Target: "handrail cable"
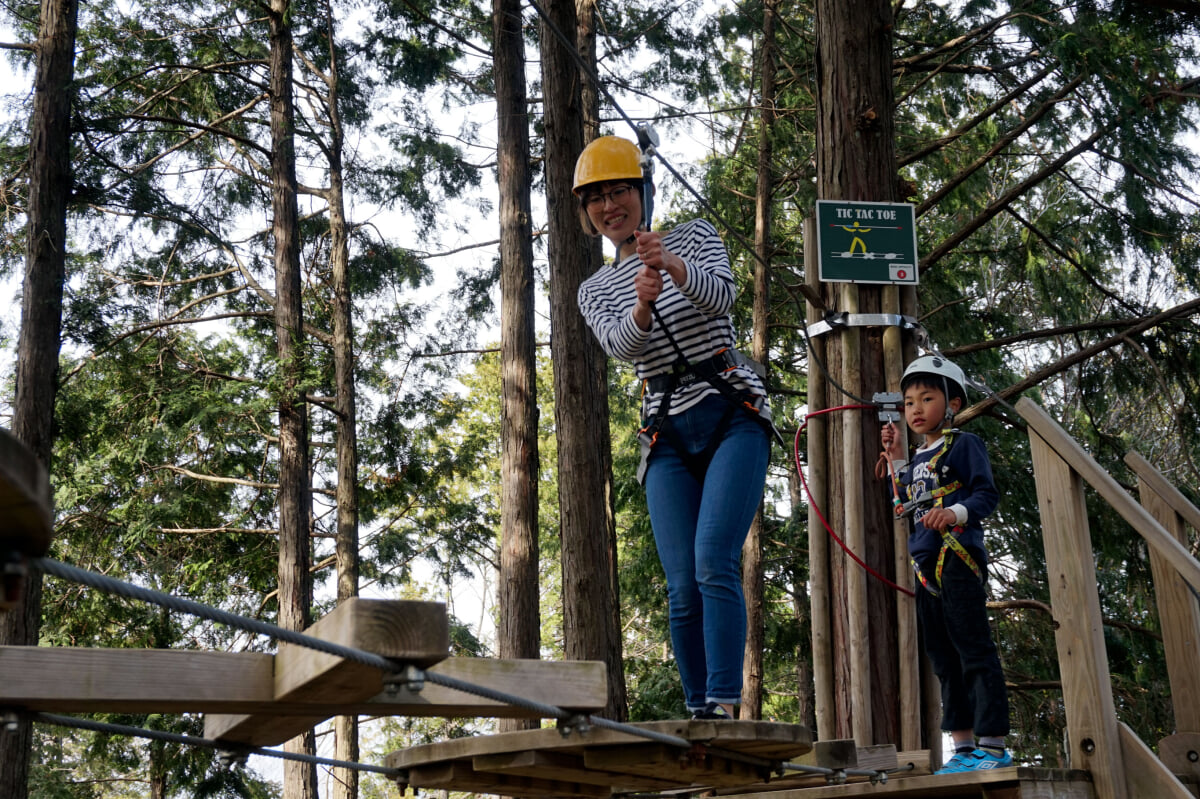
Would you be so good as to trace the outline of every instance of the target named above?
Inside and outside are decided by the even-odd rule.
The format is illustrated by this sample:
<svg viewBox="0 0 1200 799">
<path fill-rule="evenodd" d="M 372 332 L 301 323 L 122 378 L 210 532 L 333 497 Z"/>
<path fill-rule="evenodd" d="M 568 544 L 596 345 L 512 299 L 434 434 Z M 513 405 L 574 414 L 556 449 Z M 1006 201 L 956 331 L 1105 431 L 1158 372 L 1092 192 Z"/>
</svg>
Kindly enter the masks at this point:
<svg viewBox="0 0 1200 799">
<path fill-rule="evenodd" d="M 244 755 L 253 754 L 300 762 L 381 774 L 395 778 L 404 775 L 404 770 L 390 767 L 378 766 L 355 762 L 253 746 L 247 746 L 190 735 L 48 713 L 36 712 L 27 715 L 32 721 L 50 725 L 76 728 L 98 732 L 115 734 L 211 749 L 240 758 Z"/>
</svg>

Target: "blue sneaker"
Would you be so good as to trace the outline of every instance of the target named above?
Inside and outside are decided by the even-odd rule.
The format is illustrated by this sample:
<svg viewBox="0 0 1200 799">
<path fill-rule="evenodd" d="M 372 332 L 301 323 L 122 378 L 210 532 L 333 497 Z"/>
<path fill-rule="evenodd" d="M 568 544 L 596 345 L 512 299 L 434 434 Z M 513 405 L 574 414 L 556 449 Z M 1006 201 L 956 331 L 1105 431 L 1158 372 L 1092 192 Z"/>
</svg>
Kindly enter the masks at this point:
<svg viewBox="0 0 1200 799">
<path fill-rule="evenodd" d="M 967 769 L 966 763 L 972 752 L 968 751 L 955 754 L 946 762 L 942 768 L 934 772 L 936 774 L 941 774 L 956 773 Z"/>
<path fill-rule="evenodd" d="M 982 749 L 978 749 L 966 754 L 957 754 L 941 769 L 934 774 L 945 774 L 997 769 L 1014 766 L 1014 762 L 1010 752 L 1006 750 L 999 756 Z"/>
</svg>

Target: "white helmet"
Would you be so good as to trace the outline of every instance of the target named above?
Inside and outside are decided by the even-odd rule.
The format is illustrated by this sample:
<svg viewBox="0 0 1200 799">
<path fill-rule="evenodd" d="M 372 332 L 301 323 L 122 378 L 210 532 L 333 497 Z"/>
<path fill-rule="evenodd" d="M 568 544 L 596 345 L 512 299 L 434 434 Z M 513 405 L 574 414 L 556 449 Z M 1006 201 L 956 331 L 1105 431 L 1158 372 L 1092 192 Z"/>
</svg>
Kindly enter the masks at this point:
<svg viewBox="0 0 1200 799">
<path fill-rule="evenodd" d="M 919 375 L 938 378 L 945 383 L 952 382 L 958 390 L 965 404 L 966 398 L 966 382 L 964 373 L 959 367 L 947 359 L 939 355 L 924 355 L 913 360 L 904 371 L 901 382 L 901 392 L 905 389 L 912 379 Z M 949 386 L 944 385 L 943 389 L 947 399 L 947 413 L 949 413 L 949 401 L 953 396 Z"/>
</svg>

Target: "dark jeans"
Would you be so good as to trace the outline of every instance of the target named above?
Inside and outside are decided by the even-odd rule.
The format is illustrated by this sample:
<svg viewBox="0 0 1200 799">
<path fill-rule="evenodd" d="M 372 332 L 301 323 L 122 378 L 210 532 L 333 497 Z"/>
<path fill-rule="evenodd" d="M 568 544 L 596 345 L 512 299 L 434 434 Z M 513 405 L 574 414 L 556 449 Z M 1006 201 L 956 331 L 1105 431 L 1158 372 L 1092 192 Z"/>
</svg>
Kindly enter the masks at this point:
<svg viewBox="0 0 1200 799">
<path fill-rule="evenodd" d="M 934 596 L 918 583 L 916 593 L 918 622 L 932 667 L 940 682 L 943 716 L 941 728 L 946 731 L 973 729 L 977 736 L 1003 736 L 1009 733 L 1009 708 L 1006 687 L 997 649 L 992 639 L 986 607 L 986 594 L 982 582 L 957 554 L 950 552 L 946 555 L 940 596 Z M 978 552 L 971 555 L 986 573 L 985 561 Z M 931 567 L 925 575 L 932 580 L 935 569 Z"/>
</svg>

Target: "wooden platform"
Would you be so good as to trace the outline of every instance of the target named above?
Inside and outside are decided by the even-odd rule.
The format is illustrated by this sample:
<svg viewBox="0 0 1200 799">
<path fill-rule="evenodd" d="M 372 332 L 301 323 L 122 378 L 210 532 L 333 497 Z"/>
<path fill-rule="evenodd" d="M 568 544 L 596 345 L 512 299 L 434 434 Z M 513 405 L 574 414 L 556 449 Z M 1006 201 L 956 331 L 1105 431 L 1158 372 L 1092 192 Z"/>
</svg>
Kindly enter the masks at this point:
<svg viewBox="0 0 1200 799">
<path fill-rule="evenodd" d="M 419 789 L 530 797 L 618 797 L 629 793 L 657 792 L 669 797 L 711 796 L 744 799 L 856 799 L 860 797 L 908 797 L 920 799 L 1096 799 L 1091 776 L 1085 771 L 1020 767 L 947 775 L 929 774 L 928 751 L 896 753 L 894 747 L 868 747 L 844 753 L 848 741 L 812 743 L 808 729 L 798 725 L 748 721 L 665 721 L 633 724 L 628 726 L 687 739 L 690 749 L 657 742 L 630 733 L 598 728 L 565 736 L 553 728 L 451 740 L 394 752 L 386 757 L 385 765 L 407 772 L 403 784 Z M 863 769 L 902 769 L 883 780 L 860 776 L 844 777 L 844 784 L 830 784 L 828 776 L 778 769 L 783 762 Z"/>
<path fill-rule="evenodd" d="M 924 774 L 909 776 L 903 773 L 891 775 L 886 783 L 874 783 L 862 778 L 856 778 L 844 785 L 824 785 L 814 782 L 810 787 L 763 791 L 739 794 L 739 799 L 857 799 L 861 797 L 908 797 L 912 799 L 1054 799 L 1096 799 L 1089 773 L 1082 771 L 1022 767 L 1018 766 L 994 771 L 942 775 Z"/>
<path fill-rule="evenodd" d="M 759 784 L 770 779 L 773 764 L 805 755 L 812 747 L 810 730 L 800 725 L 750 721 L 683 721 L 640 722 L 629 726 L 688 740 L 689 748 L 654 741 L 632 733 L 594 727 L 585 732 L 574 731 L 565 736 L 556 729 L 542 729 L 450 740 L 394 752 L 385 759 L 386 766 L 407 770 L 407 784 L 415 788 L 438 789 L 528 797 L 543 796 L 606 797 L 613 794 L 640 791 L 676 791 L 698 786 L 732 787 Z"/>
</svg>

